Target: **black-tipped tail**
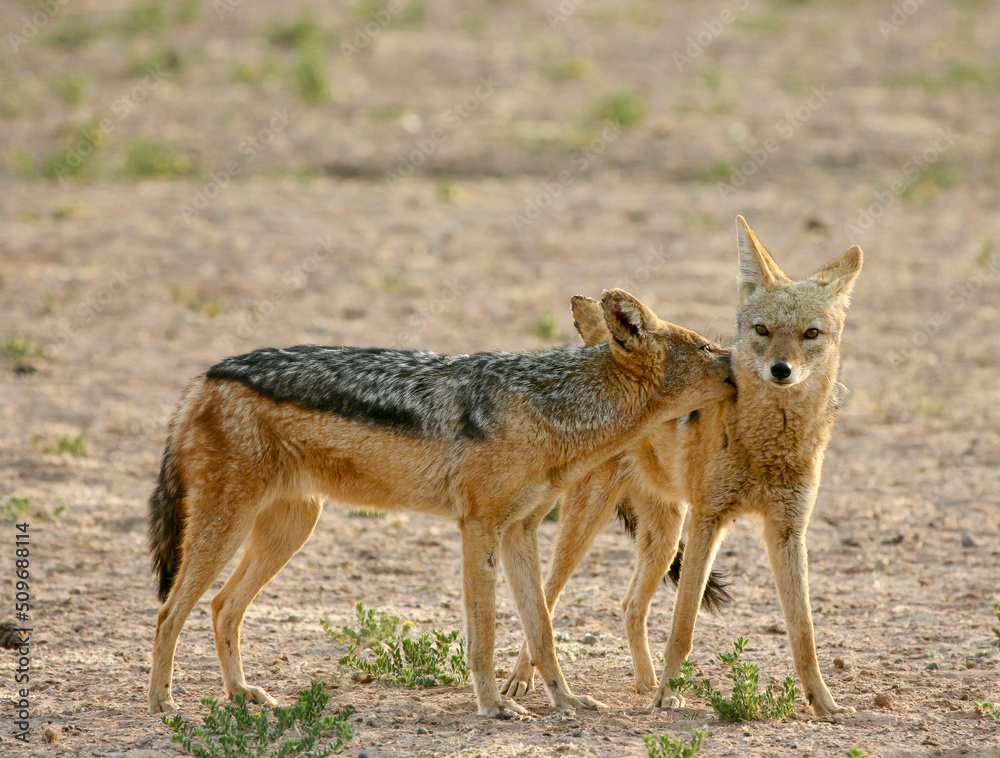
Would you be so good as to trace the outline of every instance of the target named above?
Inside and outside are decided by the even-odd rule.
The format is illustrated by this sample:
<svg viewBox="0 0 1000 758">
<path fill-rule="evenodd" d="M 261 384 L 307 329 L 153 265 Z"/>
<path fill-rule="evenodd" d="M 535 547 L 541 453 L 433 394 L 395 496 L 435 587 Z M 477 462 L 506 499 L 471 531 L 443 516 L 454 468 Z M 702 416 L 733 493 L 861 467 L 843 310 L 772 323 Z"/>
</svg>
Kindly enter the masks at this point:
<svg viewBox="0 0 1000 758">
<path fill-rule="evenodd" d="M 713 613 L 720 613 L 725 606 L 733 603 L 733 597 L 727 588 L 732 583 L 726 580 L 726 574 L 722 572 L 713 570 L 710 574 L 702 599 L 702 607 Z M 637 526 L 635 515 L 626 499 L 617 505 L 616 514 L 625 530 L 634 540 L 636 536 Z M 664 579 L 669 578 L 676 587 L 679 581 L 685 544 L 681 540 L 678 550 Z"/>
<path fill-rule="evenodd" d="M 174 459 L 169 439 L 162 458 L 158 482 L 149 500 L 149 545 L 152 556 L 152 570 L 159 579 L 158 596 L 161 602 L 166 600 L 180 565 L 184 518 L 183 512 L 184 490 Z"/>
</svg>

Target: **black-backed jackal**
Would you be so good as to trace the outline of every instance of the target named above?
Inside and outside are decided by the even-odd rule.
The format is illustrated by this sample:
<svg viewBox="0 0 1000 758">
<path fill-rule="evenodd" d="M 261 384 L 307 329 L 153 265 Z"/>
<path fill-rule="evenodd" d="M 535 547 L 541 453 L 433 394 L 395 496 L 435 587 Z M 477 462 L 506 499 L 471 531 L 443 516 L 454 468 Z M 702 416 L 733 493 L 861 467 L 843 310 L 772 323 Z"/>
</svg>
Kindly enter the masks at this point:
<svg viewBox="0 0 1000 758">
<path fill-rule="evenodd" d="M 177 638 L 191 609 L 246 540 L 244 557 L 211 603 L 216 644 L 226 693 L 260 703 L 275 703 L 262 689 L 246 684 L 240 653 L 240 629 L 246 609 L 260 590 L 307 541 L 321 512 L 323 496 L 344 504 L 387 510 L 405 508 L 455 519 L 462 534 L 462 574 L 469 664 L 479 711 L 485 717 L 526 713 L 518 704 L 502 699 L 494 675 L 496 558 L 506 573 L 532 656 L 554 706 L 595 708 L 601 704 L 570 692 L 556 659 L 551 622 L 545 606 L 536 537 L 537 526 L 558 494 L 592 468 L 628 446 L 652 423 L 679 416 L 734 394 L 728 352 L 691 331 L 662 321 L 624 290 L 605 292 L 599 307 L 611 340 L 593 346 L 560 348 L 532 354 L 485 353 L 457 356 L 372 348 L 301 346 L 283 350 L 265 349 L 224 360 L 187 386 L 170 425 L 159 481 L 150 501 L 150 539 L 161 598 L 149 685 L 150 712 L 175 709 L 170 689 Z"/>
<path fill-rule="evenodd" d="M 638 693 L 652 692 L 654 707 L 679 706 L 684 700 L 664 687 L 667 679 L 680 676 L 681 665 L 691 651 L 695 620 L 717 550 L 726 532 L 740 515 L 752 513 L 763 518 L 763 535 L 786 620 L 795 665 L 805 696 L 817 716 L 848 710 L 837 705 L 822 678 L 817 659 L 809 598 L 805 536 L 820 481 L 822 462 L 841 397 L 839 345 L 850 294 L 863 261 L 857 245 L 804 281 L 794 283 L 782 272 L 742 217 L 738 217 L 739 294 L 736 316 L 737 338 L 730 347 L 738 396 L 721 400 L 679 419 L 653 426 L 633 447 L 600 465 L 570 489 L 562 504 L 551 569 L 544 588 L 550 610 L 599 529 L 618 511 L 624 511 L 635 532 L 636 568 L 622 606 Z M 689 503 L 691 512 L 663 673 L 657 682 L 648 643 L 647 620 L 653 594 L 676 555 Z M 595 300 L 574 301 L 574 320 L 586 344 L 595 344 L 610 339 Z M 533 687 L 533 673 L 524 648 L 502 692 L 515 698 Z"/>
</svg>

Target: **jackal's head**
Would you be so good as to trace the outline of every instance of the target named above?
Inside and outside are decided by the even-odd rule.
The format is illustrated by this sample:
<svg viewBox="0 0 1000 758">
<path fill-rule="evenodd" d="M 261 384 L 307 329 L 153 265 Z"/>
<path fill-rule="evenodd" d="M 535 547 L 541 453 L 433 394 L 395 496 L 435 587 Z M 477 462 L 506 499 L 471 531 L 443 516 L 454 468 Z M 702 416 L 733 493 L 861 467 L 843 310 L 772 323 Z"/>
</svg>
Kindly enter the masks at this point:
<svg viewBox="0 0 1000 758">
<path fill-rule="evenodd" d="M 737 336 L 733 349 L 734 370 L 739 379 L 756 376 L 769 387 L 793 387 L 816 375 L 835 382 L 839 364 L 839 344 L 851 291 L 862 266 L 862 250 L 855 245 L 804 281 L 794 282 L 782 272 L 742 216 L 738 216 L 739 296 L 736 316 Z"/>
<path fill-rule="evenodd" d="M 717 345 L 696 332 L 662 320 L 635 297 L 619 288 L 604 292 L 600 302 L 579 295 L 572 298 L 572 310 L 576 327 L 587 344 L 597 344 L 610 340 L 612 355 L 626 374 L 654 385 L 661 410 L 678 416 L 735 394 L 729 351 Z"/>
</svg>

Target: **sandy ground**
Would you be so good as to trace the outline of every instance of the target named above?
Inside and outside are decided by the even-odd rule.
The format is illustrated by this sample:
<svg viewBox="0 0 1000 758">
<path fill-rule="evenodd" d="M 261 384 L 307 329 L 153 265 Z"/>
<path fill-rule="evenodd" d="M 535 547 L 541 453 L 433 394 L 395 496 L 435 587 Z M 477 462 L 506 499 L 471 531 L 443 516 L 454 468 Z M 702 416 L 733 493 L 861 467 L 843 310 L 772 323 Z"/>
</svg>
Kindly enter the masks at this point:
<svg viewBox="0 0 1000 758">
<path fill-rule="evenodd" d="M 31 744 L 13 740 L 14 654 L 1 654 L 0 753 L 16 755 L 179 756 L 165 726 L 145 712 L 145 687 L 157 607 L 145 544 L 145 513 L 171 409 L 184 383 L 223 356 L 261 346 L 308 342 L 422 347 L 443 352 L 534 348 L 573 342 L 568 296 L 623 285 L 670 319 L 713 335 L 731 334 L 735 292 L 734 216 L 743 213 L 789 275 L 802 278 L 856 242 L 867 254 L 844 336 L 843 378 L 852 391 L 829 450 L 809 540 L 812 591 L 821 667 L 835 697 L 858 711 L 838 720 L 814 719 L 800 700 L 790 721 L 726 725 L 699 701 L 683 712 L 652 712 L 634 691 L 619 607 L 633 566 L 629 539 L 612 526 L 601 535 L 554 613 L 561 659 L 571 686 L 608 704 L 600 713 L 558 714 L 538 691 L 523 699 L 534 721 L 492 724 L 476 717 L 471 687 L 418 691 L 355 682 L 336 664 L 345 647 L 326 638 L 318 618 L 350 623 L 355 601 L 414 620 L 416 631 L 462 625 L 457 529 L 447 521 L 414 515 L 359 519 L 330 506 L 311 540 L 251 606 L 243 632 L 247 677 L 286 703 L 315 676 L 326 681 L 334 704 L 358 709 L 349 755 L 644 755 L 643 734 L 708 730 L 701 756 L 841 756 L 854 745 L 883 758 L 1000 755 L 1000 725 L 975 713 L 976 701 L 1000 702 L 1000 650 L 991 645 L 1000 551 L 1000 332 L 998 39 L 1000 12 L 991 2 L 930 5 L 896 13 L 881 3 L 751 3 L 421 3 L 419 18 L 366 27 L 361 5 L 313 4 L 329 97 L 306 103 L 286 76 L 300 54 L 267 41 L 278 20 L 304 19 L 303 6 L 203 2 L 194 20 L 123 32 L 128 3 L 75 1 L 46 16 L 31 2 L 3 4 L 0 25 L 25 37 L 25 19 L 38 28 L 23 44 L 3 40 L 0 79 L 0 507 L 28 499 L 31 546 Z M 792 668 L 782 616 L 754 525 L 739 524 L 717 562 L 733 576 L 736 605 L 721 617 L 700 617 L 692 659 L 706 676 L 723 676 L 716 656 L 744 634 L 765 681 L 780 681 Z M 186 625 L 176 660 L 177 703 L 192 717 L 221 688 L 206 596 Z M 141 137 L 174 146 L 170 177 L 131 180 L 121 174 L 132 143 Z M 503 581 L 498 594 L 498 669 L 505 674 L 520 643 L 520 625 Z M 626 86 L 645 110 L 633 127 L 611 125 L 594 114 L 603 96 Z M 51 151 L 89 146 L 94 159 L 76 177 L 48 181 L 41 167 Z M 13 616 L 14 525 L 4 516 L 0 543 L 1 619 Z M 665 588 L 655 601 L 649 631 L 658 657 L 668 632 L 673 592 Z M 58 47 L 48 37 L 74 18 L 97 30 L 78 48 Z M 128 63 L 172 48 L 184 63 L 150 75 Z M 90 80 L 80 101 L 60 96 L 62 78 L 82 71 Z M 257 80 L 233 73 L 241 66 L 276 71 Z M 104 121 L 102 137 L 91 140 L 80 129 Z M 554 524 L 541 529 L 546 562 Z M 58 452 L 77 436 L 84 449 Z"/>
</svg>

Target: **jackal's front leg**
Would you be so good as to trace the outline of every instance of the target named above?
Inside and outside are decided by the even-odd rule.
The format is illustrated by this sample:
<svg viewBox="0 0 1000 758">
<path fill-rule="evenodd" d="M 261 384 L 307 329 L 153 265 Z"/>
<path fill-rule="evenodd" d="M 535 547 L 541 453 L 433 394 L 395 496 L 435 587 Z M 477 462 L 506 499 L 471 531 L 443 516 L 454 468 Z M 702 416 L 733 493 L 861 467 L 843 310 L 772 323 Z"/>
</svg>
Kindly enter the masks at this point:
<svg viewBox="0 0 1000 758">
<path fill-rule="evenodd" d="M 767 516 L 765 520 L 763 536 L 775 578 L 780 601 L 784 612 L 795 667 L 803 688 L 803 693 L 816 716 L 824 716 L 840 712 L 852 712 L 852 708 L 838 706 L 822 678 L 817 658 L 809 595 L 807 557 L 805 542 L 805 517 L 796 516 L 791 524 L 784 517 Z"/>
<path fill-rule="evenodd" d="M 463 563 L 463 597 L 466 617 L 468 662 L 480 716 L 508 718 L 527 715 L 527 711 L 515 703 L 501 697 L 495 677 L 494 652 L 496 620 L 495 605 L 496 570 L 495 559 L 498 538 L 491 529 L 478 523 L 465 521 L 461 526 Z"/>
<path fill-rule="evenodd" d="M 681 676 L 681 666 L 690 654 L 695 624 L 701 601 L 722 536 L 722 531 L 714 519 L 702 517 L 694 510 L 689 528 L 689 540 L 685 550 L 674 606 L 671 631 L 665 651 L 665 661 L 659 684 L 653 695 L 652 708 L 683 707 L 685 703 L 682 696 L 667 690 L 667 680 Z"/>
<path fill-rule="evenodd" d="M 576 708 L 595 709 L 604 707 L 602 703 L 584 695 L 574 695 L 570 690 L 556 658 L 554 636 L 550 617 L 545 603 L 537 544 L 537 531 L 538 519 L 532 518 L 512 525 L 502 534 L 500 543 L 502 563 L 515 600 L 526 638 L 531 661 L 541 675 L 551 702 L 558 708 Z"/>
</svg>

